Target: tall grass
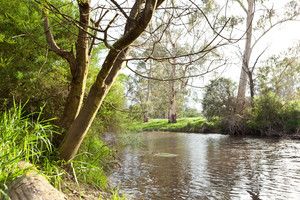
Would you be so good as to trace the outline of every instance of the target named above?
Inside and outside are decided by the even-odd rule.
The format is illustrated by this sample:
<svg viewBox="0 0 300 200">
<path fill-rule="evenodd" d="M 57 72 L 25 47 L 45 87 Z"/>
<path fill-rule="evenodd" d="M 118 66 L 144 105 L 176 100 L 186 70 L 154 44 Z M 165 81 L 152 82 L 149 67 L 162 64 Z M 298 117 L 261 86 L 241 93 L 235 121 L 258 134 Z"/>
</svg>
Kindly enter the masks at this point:
<svg viewBox="0 0 300 200">
<path fill-rule="evenodd" d="M 75 171 L 79 180 L 84 183 L 89 185 L 103 190 L 107 189 L 107 176 L 105 172 L 109 171 L 109 164 L 115 162 L 114 156 L 114 152 L 104 144 L 99 136 L 95 134 L 91 134 L 85 139 L 82 145 L 79 150 L 79 154 L 75 158 L 73 162 Z"/>
<path fill-rule="evenodd" d="M 34 167 L 46 176 L 55 187 L 61 190 L 66 177 L 67 173 L 72 173 L 79 190 L 80 191 L 78 182 L 85 183 L 88 187 L 92 187 L 103 190 L 111 191 L 107 183 L 107 176 L 104 171 L 109 168 L 109 164 L 115 162 L 113 151 L 105 145 L 97 134 L 93 134 L 85 139 L 84 143 L 80 149 L 80 152 L 72 162 L 71 167 L 71 172 L 68 172 L 62 169 L 57 157 L 57 153 L 56 149 L 51 142 L 54 134 L 59 134 L 55 131 L 56 127 L 50 123 L 52 119 L 46 120 L 42 119 L 42 115 L 43 107 L 38 113 L 26 114 L 24 111 L 24 105 L 14 103 L 14 107 L 0 114 L 0 199 L 10 199 L 6 193 L 8 186 L 13 180 L 22 175 L 28 170 Z M 115 191 L 110 198 L 115 199 L 124 199 L 123 197 L 119 197 Z M 30 163 L 34 165 L 25 165 L 20 169 L 20 163 Z"/>
<path fill-rule="evenodd" d="M 29 162 L 37 166 L 44 165 L 42 168 L 46 168 L 48 172 L 56 172 L 51 174 L 55 181 L 58 182 L 59 177 L 57 171 L 52 167 L 56 165 L 52 158 L 54 150 L 51 140 L 55 132 L 53 126 L 49 122 L 52 120 L 45 120 L 41 119 L 42 107 L 40 112 L 31 114 L 25 114 L 23 111 L 23 105 L 14 103 L 14 107 L 11 109 L 3 112 L 0 117 L 0 190 L 2 196 L 6 196 L 5 191 L 9 183 L 17 177 L 23 174 L 27 169 L 20 169 L 17 164 L 21 161 Z"/>
</svg>

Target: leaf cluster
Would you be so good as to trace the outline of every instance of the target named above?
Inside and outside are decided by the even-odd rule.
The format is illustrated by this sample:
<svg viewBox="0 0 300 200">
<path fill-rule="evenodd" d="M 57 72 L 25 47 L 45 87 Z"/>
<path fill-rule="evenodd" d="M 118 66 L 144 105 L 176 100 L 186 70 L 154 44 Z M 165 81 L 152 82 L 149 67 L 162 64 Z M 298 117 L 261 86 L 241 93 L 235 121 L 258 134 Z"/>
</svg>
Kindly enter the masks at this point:
<svg viewBox="0 0 300 200">
<path fill-rule="evenodd" d="M 209 85 L 206 88 L 204 93 L 204 97 L 202 101 L 202 104 L 203 114 L 207 119 L 211 120 L 215 117 L 225 117 L 228 115 L 232 114 L 234 111 L 235 96 L 234 94 L 236 87 L 234 83 L 229 79 L 225 78 L 218 78 L 220 79 L 211 80 Z"/>
<path fill-rule="evenodd" d="M 247 125 L 258 130 L 261 134 L 274 135 L 274 134 L 281 135 L 296 133 L 297 129 L 299 129 L 300 125 L 300 101 L 295 101 L 285 102 L 281 101 L 279 97 L 275 93 L 267 92 L 266 94 L 254 99 L 252 108 L 250 113 L 254 120 L 248 120 Z"/>
</svg>

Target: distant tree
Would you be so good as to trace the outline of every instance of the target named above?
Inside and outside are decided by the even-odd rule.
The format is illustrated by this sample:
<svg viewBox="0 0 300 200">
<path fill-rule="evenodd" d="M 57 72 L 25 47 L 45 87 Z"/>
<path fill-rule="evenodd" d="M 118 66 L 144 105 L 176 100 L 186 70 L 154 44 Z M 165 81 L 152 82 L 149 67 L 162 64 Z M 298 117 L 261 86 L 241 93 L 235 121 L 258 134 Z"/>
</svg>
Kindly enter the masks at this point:
<svg viewBox="0 0 300 200">
<path fill-rule="evenodd" d="M 220 79 L 211 80 L 209 85 L 206 86 L 202 103 L 203 114 L 206 118 L 210 120 L 214 118 L 215 117 L 224 117 L 233 113 L 234 113 L 235 96 L 234 94 L 236 87 L 234 83 L 229 79 L 225 78 L 218 78 Z"/>
<path fill-rule="evenodd" d="M 299 46 L 295 46 L 277 56 L 272 56 L 262 63 L 258 69 L 256 75 L 257 76 L 256 80 L 258 95 L 262 95 L 267 92 L 272 92 L 276 94 L 280 99 L 285 101 L 298 100 L 300 99 L 300 69 Z"/>
<path fill-rule="evenodd" d="M 235 0 L 232 2 L 237 2 L 245 13 L 246 18 L 245 29 L 245 44 L 244 51 L 242 54 L 242 62 L 240 78 L 238 89 L 237 99 L 237 103 L 235 109 L 237 113 L 242 113 L 245 107 L 246 97 L 246 90 L 248 78 L 249 80 L 251 99 L 253 99 L 254 95 L 254 79 L 253 75 L 256 64 L 258 60 L 262 54 L 265 50 L 254 60 L 256 60 L 252 66 L 251 61 L 251 56 L 255 47 L 259 41 L 266 36 L 268 32 L 278 25 L 292 20 L 296 20 L 300 13 L 300 6 L 296 1 L 292 0 L 287 2 L 284 9 L 284 13 L 280 13 L 279 16 L 278 10 L 274 9 L 274 5 L 268 6 L 266 5 L 267 0 Z"/>
</svg>

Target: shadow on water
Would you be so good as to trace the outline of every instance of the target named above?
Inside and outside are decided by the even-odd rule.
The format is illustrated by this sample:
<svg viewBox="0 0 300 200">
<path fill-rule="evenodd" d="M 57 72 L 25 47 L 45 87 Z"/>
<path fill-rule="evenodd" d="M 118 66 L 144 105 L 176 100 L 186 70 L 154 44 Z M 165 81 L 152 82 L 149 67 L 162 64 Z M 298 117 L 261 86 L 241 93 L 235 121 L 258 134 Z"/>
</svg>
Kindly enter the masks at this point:
<svg viewBox="0 0 300 200">
<path fill-rule="evenodd" d="M 300 199 L 300 156 L 299 158 L 300 141 L 269 138 L 234 137 L 225 135 L 215 134 L 196 134 L 174 133 L 144 133 L 143 145 L 140 145 L 138 151 L 133 145 L 129 145 L 121 151 L 121 159 L 122 167 L 111 176 L 111 180 L 114 185 L 119 185 L 123 192 L 128 194 L 133 199 L 218 199 L 257 199 L 274 199 L 278 200 L 295 199 Z"/>
</svg>

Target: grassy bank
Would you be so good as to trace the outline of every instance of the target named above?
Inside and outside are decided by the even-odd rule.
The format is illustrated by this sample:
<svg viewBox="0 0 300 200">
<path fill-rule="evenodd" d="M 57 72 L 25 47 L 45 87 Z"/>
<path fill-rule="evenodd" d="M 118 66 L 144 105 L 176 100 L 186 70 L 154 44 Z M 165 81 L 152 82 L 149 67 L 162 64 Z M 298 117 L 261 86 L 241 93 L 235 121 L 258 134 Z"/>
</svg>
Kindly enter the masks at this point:
<svg viewBox="0 0 300 200">
<path fill-rule="evenodd" d="M 207 122 L 205 118 L 199 117 L 195 117 L 197 118 L 183 118 L 177 119 L 177 123 L 168 123 L 168 119 L 150 119 L 148 123 L 138 122 L 130 123 L 125 125 L 126 129 L 131 132 L 152 131 L 161 131 L 180 132 L 184 132 L 203 133 L 214 132 L 218 132 L 217 124 L 214 122 Z"/>
<path fill-rule="evenodd" d="M 113 161 L 113 153 L 101 140 L 96 134 L 91 134 L 84 142 L 79 153 L 73 161 L 71 165 L 71 170 L 67 172 L 61 166 L 58 160 L 57 154 L 57 150 L 52 143 L 53 134 L 56 134 L 56 127 L 51 124 L 51 120 L 41 120 L 42 112 L 30 114 L 24 114 L 23 107 L 19 104 L 8 110 L 0 113 L 0 199 L 11 199 L 7 196 L 6 192 L 10 183 L 25 173 L 33 167 L 20 169 L 17 165 L 21 162 L 26 162 L 31 163 L 34 168 L 38 169 L 49 181 L 53 186 L 67 195 L 69 199 L 81 199 L 81 197 L 93 195 L 91 199 L 126 199 L 126 198 L 118 196 L 118 192 L 113 190 L 108 186 L 106 173 L 109 168 L 109 164 Z"/>
</svg>

